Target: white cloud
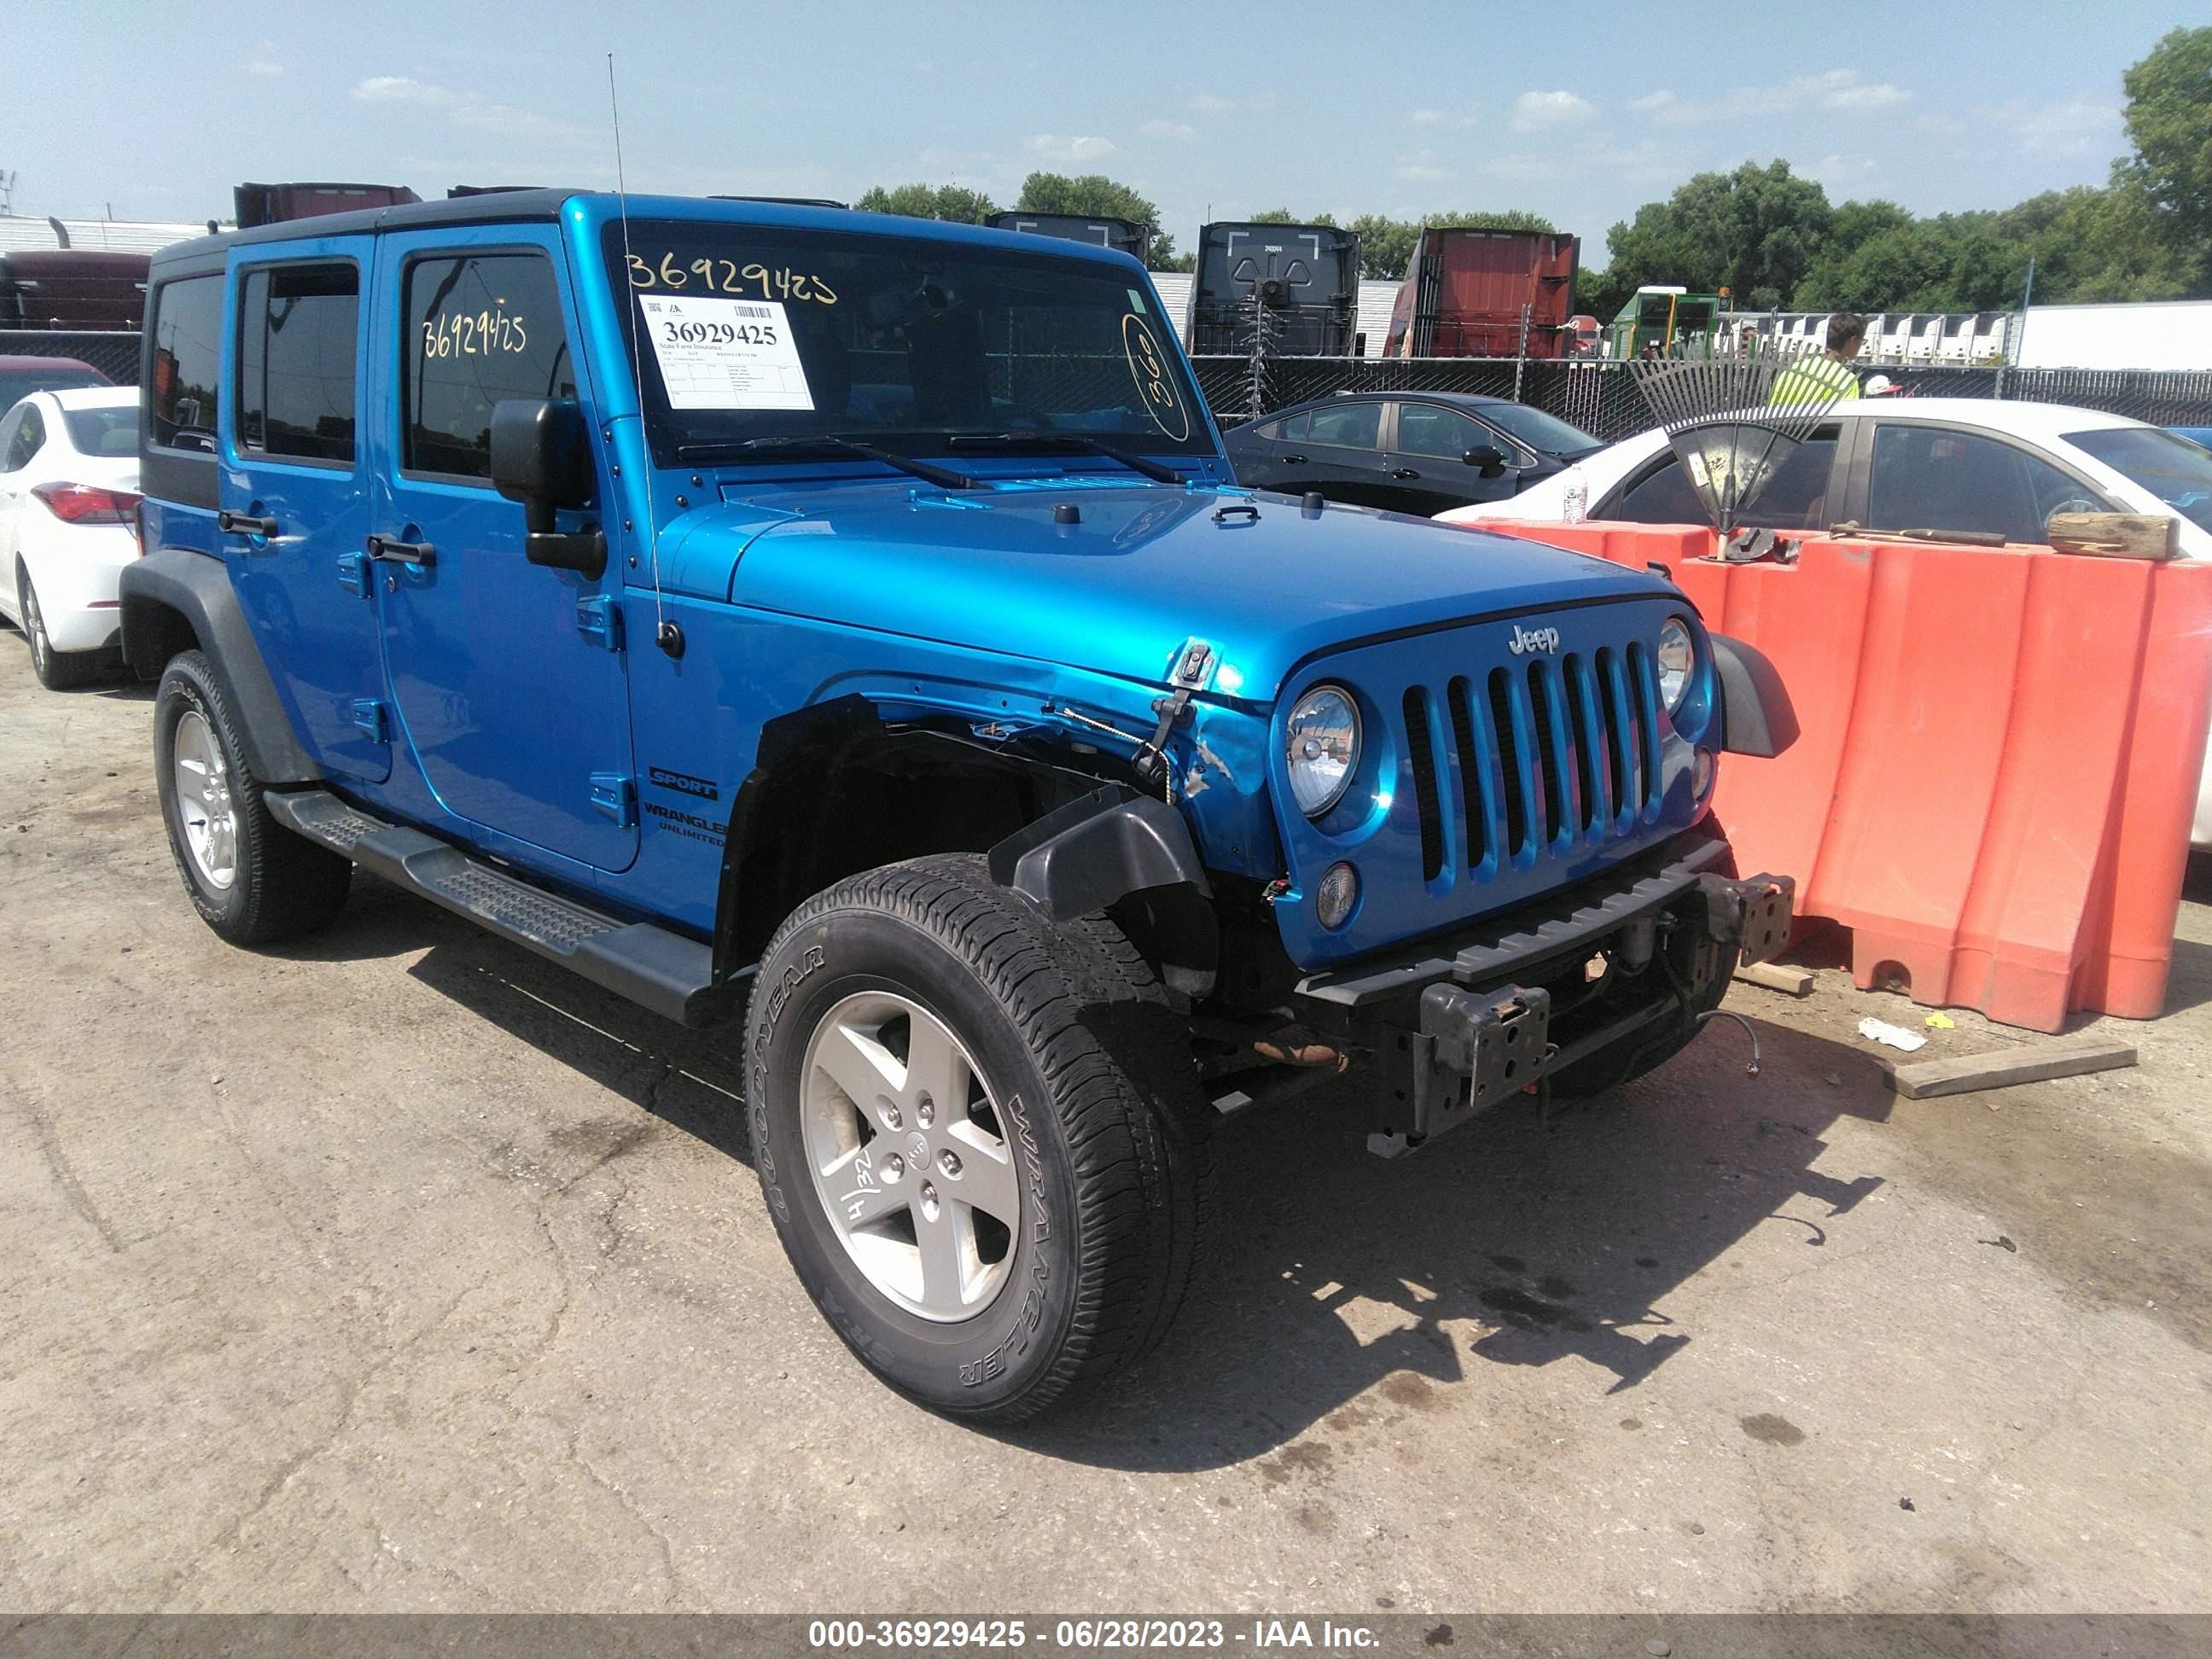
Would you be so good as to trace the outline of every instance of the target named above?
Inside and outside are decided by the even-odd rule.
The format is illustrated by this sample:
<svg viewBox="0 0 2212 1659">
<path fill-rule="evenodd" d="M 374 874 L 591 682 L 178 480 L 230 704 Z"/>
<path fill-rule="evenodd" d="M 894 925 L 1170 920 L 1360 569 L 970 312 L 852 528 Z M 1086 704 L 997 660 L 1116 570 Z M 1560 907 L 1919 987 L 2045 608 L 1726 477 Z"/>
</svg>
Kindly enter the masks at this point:
<svg viewBox="0 0 2212 1659">
<path fill-rule="evenodd" d="M 1424 149 L 1412 154 L 1400 156 L 1393 170 L 1394 176 L 1401 179 L 1420 182 L 1438 182 L 1455 178 L 1453 170 L 1437 165 L 1434 152 Z"/>
<path fill-rule="evenodd" d="M 1275 109 L 1280 101 L 1276 94 L 1263 91 L 1254 92 L 1239 98 L 1231 98 L 1209 89 L 1192 89 L 1178 87 L 1176 92 L 1184 96 L 1188 109 L 1200 113 L 1261 112 Z"/>
<path fill-rule="evenodd" d="M 247 61 L 243 67 L 248 75 L 261 78 L 276 78 L 283 76 L 285 71 L 283 64 L 266 57 L 257 57 Z"/>
<path fill-rule="evenodd" d="M 1027 140 L 1028 149 L 1044 159 L 1063 163 L 1091 161 L 1115 153 L 1117 147 L 1109 140 L 1102 137 L 1085 136 L 1063 137 L 1049 134 L 1039 134 Z"/>
<path fill-rule="evenodd" d="M 351 97 L 361 102 L 400 102 L 430 106 L 450 106 L 460 96 L 448 89 L 417 81 L 410 77 L 386 76 L 365 78 L 351 89 Z"/>
<path fill-rule="evenodd" d="M 1162 119 L 1152 119 L 1143 123 L 1139 129 L 1140 135 L 1148 138 L 1172 140 L 1185 143 L 1195 141 L 1199 136 L 1196 129 L 1188 124 Z"/>
<path fill-rule="evenodd" d="M 1419 125 L 1451 125 L 1471 127 L 1480 125 L 1482 119 L 1480 106 L 1470 104 L 1455 112 L 1431 107 L 1419 107 L 1410 112 L 1406 118 L 1409 124 Z"/>
<path fill-rule="evenodd" d="M 2030 156 L 2074 157 L 2114 155 L 2124 144 L 2122 106 L 2116 100 L 2078 97 L 2055 104 L 2034 106 L 2007 105 L 1999 118 L 2014 131 L 2022 151 Z"/>
<path fill-rule="evenodd" d="M 1596 117 L 1596 107 L 1591 102 L 1567 90 L 1528 91 L 1516 99 L 1510 125 L 1514 131 L 1525 133 L 1586 122 Z"/>
<path fill-rule="evenodd" d="M 462 92 L 406 76 L 380 76 L 365 78 L 350 89 L 354 100 L 372 104 L 396 103 L 442 112 L 456 125 L 497 137 L 547 142 L 574 139 L 579 136 L 574 127 L 535 112 L 489 101 L 472 92 Z"/>
<path fill-rule="evenodd" d="M 1909 101 L 1911 94 L 1892 82 L 1867 82 L 1856 70 L 1840 68 L 1761 85 L 1737 85 L 1711 97 L 1692 101 L 1663 88 L 1632 101 L 1631 108 L 1665 125 L 1689 125 L 1819 112 L 1844 115 L 1867 114 L 1893 109 Z"/>
<path fill-rule="evenodd" d="M 1562 158 L 1553 154 L 1522 151 L 1504 151 L 1486 156 L 1478 169 L 1483 176 L 1505 185 L 1523 185 L 1558 177 L 1563 171 Z"/>
<path fill-rule="evenodd" d="M 1863 183 L 1879 172 L 1879 165 L 1875 159 L 1863 155 L 1831 153 L 1800 170 L 1825 185 L 1839 189 Z"/>
</svg>

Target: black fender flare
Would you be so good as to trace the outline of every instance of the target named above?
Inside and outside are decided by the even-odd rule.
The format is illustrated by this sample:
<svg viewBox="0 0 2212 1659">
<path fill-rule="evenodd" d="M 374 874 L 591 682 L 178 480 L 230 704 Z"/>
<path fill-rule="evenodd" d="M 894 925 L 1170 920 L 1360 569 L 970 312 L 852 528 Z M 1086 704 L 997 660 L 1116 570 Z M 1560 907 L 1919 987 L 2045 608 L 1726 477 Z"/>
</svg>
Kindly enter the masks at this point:
<svg viewBox="0 0 2212 1659">
<path fill-rule="evenodd" d="M 1108 910 L 1142 951 L 1158 964 L 1165 984 L 1185 995 L 1203 996 L 1213 990 L 1220 955 L 1219 927 L 1205 866 L 1182 814 L 1167 803 L 1116 782 L 1066 804 L 996 843 L 987 854 L 991 880 L 1021 895 L 1056 923 Z"/>
<path fill-rule="evenodd" d="M 148 680 L 158 678 L 171 656 L 185 647 L 168 614 L 183 618 L 242 722 L 247 763 L 256 780 L 265 784 L 293 785 L 319 781 L 323 775 L 297 738 L 222 561 L 201 553 L 170 548 L 159 550 L 126 567 L 119 577 L 124 654 L 133 672 Z"/>
<path fill-rule="evenodd" d="M 1723 635 L 1712 634 L 1711 639 L 1722 704 L 1723 748 L 1729 752 L 1769 758 L 1779 756 L 1796 742 L 1801 731 L 1786 685 L 1772 661 L 1753 646 Z"/>
<path fill-rule="evenodd" d="M 992 881 L 1022 894 L 1054 921 L 1066 921 L 1106 908 L 1136 892 L 1185 884 L 1208 900 L 1212 890 L 1188 827 L 1172 805 L 1114 783 L 1055 810 L 997 843 L 987 854 Z"/>
</svg>

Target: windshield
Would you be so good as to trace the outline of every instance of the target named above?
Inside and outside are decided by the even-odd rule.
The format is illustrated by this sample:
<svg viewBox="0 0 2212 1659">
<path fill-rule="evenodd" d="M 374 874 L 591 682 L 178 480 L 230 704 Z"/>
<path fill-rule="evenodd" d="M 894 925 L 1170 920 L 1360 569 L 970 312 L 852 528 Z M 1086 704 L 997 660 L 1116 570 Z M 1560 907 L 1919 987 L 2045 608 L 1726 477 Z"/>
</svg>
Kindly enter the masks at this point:
<svg viewBox="0 0 2212 1659">
<path fill-rule="evenodd" d="M 81 454 L 101 457 L 135 457 L 138 451 L 138 409 L 135 404 L 120 406 L 64 407 L 63 416 L 73 446 Z"/>
<path fill-rule="evenodd" d="M 1543 411 L 1519 404 L 1486 404 L 1479 410 L 1482 416 L 1524 444 L 1541 453 L 1566 456 L 1590 452 L 1602 447 L 1596 439 L 1572 425 Z"/>
<path fill-rule="evenodd" d="M 634 295 L 625 326 L 648 323 L 641 364 L 648 428 L 656 462 L 674 465 L 678 452 L 773 439 L 835 434 L 909 453 L 951 453 L 953 434 L 1083 434 L 1139 453 L 1212 453 L 1212 441 L 1170 325 L 1136 274 L 1077 258 L 910 239 L 708 222 L 636 221 L 607 226 L 604 249 L 617 289 Z"/>
<path fill-rule="evenodd" d="M 2212 453 L 2163 430 L 2142 427 L 2091 429 L 2066 434 L 2066 441 L 2117 471 L 2201 529 L 2212 532 Z"/>
</svg>

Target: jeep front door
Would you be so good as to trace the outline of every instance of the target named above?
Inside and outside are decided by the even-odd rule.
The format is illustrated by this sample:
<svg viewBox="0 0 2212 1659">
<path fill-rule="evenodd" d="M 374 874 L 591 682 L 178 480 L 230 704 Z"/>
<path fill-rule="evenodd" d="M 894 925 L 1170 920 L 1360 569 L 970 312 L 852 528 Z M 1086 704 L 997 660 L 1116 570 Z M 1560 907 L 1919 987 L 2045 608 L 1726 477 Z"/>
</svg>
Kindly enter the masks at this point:
<svg viewBox="0 0 2212 1659">
<path fill-rule="evenodd" d="M 400 372 L 371 550 L 386 619 L 385 650 L 398 734 L 445 810 L 526 845 L 608 871 L 627 868 L 638 848 L 625 670 L 616 578 L 535 566 L 525 558 L 525 508 L 491 487 L 489 430 L 495 405 L 509 398 L 574 398 L 591 417 L 592 389 L 573 344 L 580 336 L 555 234 L 514 226 L 492 247 L 457 247 L 428 234 L 385 239 L 391 301 L 379 312 L 395 332 L 385 357 Z M 611 480 L 598 462 L 597 496 L 609 500 Z"/>
</svg>

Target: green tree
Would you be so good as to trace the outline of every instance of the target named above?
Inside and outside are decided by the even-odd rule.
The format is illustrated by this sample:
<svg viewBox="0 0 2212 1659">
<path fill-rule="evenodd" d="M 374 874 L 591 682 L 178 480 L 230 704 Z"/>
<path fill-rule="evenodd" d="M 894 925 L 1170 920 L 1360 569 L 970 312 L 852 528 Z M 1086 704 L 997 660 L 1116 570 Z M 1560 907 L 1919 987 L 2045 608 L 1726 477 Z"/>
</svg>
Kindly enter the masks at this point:
<svg viewBox="0 0 2212 1659">
<path fill-rule="evenodd" d="M 1026 177 L 1015 206 L 1020 211 L 1119 218 L 1153 227 L 1148 264 L 1154 270 L 1187 269 L 1175 262 L 1173 238 L 1159 228 L 1160 215 L 1155 204 L 1133 189 L 1100 174 L 1070 176 L 1036 171 Z"/>
<path fill-rule="evenodd" d="M 1362 276 L 1372 280 L 1401 280 L 1410 266 L 1423 228 L 1493 228 L 1551 232 L 1557 228 L 1553 222 L 1542 216 L 1520 208 L 1492 210 L 1449 211 L 1430 215 L 1419 219 L 1398 219 L 1378 215 L 1363 215 L 1352 221 L 1350 228 L 1361 236 Z"/>
<path fill-rule="evenodd" d="M 1624 300 L 1638 285 L 1679 284 L 1696 292 L 1729 291 L 1746 295 L 1757 288 L 1792 293 L 1831 240 L 1832 210 L 1818 182 L 1793 176 L 1786 161 L 1778 160 L 1765 167 L 1747 161 L 1731 173 L 1697 174 L 1663 203 L 1646 204 L 1631 222 L 1613 225 L 1607 237 L 1611 259 L 1605 273 L 1607 296 Z"/>
<path fill-rule="evenodd" d="M 933 185 L 924 183 L 914 183 L 890 188 L 873 186 L 856 201 L 854 206 L 861 210 L 964 223 L 982 223 L 999 210 L 988 196 L 955 185 Z"/>
<path fill-rule="evenodd" d="M 2199 280 L 2212 274 L 2206 251 L 2212 244 L 2212 27 L 2174 28 L 2145 58 L 2124 73 L 2125 128 L 2136 155 L 2122 167 L 2137 186 L 2148 207 L 2169 226 L 2168 240 L 2196 254 Z"/>
</svg>

